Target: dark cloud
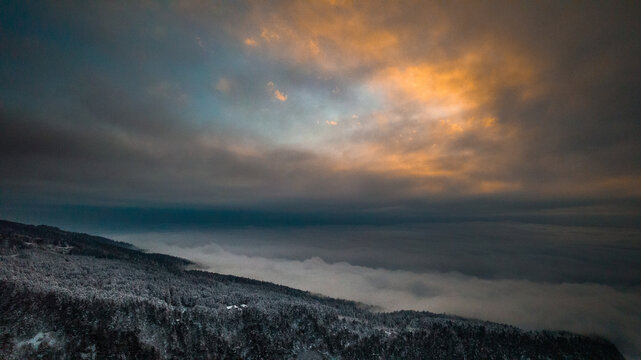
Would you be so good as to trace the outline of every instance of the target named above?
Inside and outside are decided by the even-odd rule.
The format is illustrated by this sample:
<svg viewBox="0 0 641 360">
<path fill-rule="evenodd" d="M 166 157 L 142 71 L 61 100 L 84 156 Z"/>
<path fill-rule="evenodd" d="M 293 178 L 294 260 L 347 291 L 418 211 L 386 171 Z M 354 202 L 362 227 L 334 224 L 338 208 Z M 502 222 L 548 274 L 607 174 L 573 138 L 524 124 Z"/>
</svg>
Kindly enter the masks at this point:
<svg viewBox="0 0 641 360">
<path fill-rule="evenodd" d="M 70 4 L 13 4 L 3 15 L 3 98 L 2 116 L 6 148 L 2 165 L 10 165 L 13 184 L 35 182 L 35 174 L 46 174 L 39 186 L 45 193 L 46 183 L 104 193 L 103 182 L 121 190 L 104 197 L 182 202 L 204 199 L 208 202 L 270 198 L 344 198 L 347 193 L 357 203 L 373 196 L 398 204 L 410 197 L 457 197 L 471 193 L 518 192 L 520 196 L 615 197 L 637 196 L 640 124 L 638 68 L 637 4 L 600 5 L 495 3 L 463 7 L 455 4 L 387 5 L 355 9 L 314 4 L 308 9 L 285 2 L 269 8 L 255 5 L 224 6 L 192 2 L 177 4 L 174 9 L 155 3 Z M 373 77 L 394 82 L 385 71 L 396 66 L 402 75 L 408 65 L 419 69 L 407 75 L 462 73 L 470 83 L 462 88 L 445 77 L 430 88 L 436 98 L 442 95 L 439 86 L 476 104 L 458 121 L 422 115 L 424 102 L 404 99 L 400 95 L 384 100 L 359 98 L 359 89 Z M 288 94 L 288 100 L 276 108 L 265 88 L 271 80 Z M 353 24 L 343 29 L 340 18 L 316 17 L 305 27 L 303 23 L 315 12 L 327 13 L 341 10 L 341 16 L 355 16 Z M 338 120 L 343 130 L 326 135 L 305 125 Z M 369 112 L 347 123 L 340 116 L 351 117 L 350 104 Z M 495 119 L 496 130 L 485 130 L 478 120 L 487 115 Z M 229 82 L 229 94 L 214 89 L 220 78 Z M 258 40 L 256 49 L 242 45 L 244 37 Z M 347 52 L 352 59 L 341 69 L 332 62 L 344 60 Z M 281 144 L 298 136 L 297 145 Z M 466 131 L 452 135 L 456 125 Z"/>
</svg>

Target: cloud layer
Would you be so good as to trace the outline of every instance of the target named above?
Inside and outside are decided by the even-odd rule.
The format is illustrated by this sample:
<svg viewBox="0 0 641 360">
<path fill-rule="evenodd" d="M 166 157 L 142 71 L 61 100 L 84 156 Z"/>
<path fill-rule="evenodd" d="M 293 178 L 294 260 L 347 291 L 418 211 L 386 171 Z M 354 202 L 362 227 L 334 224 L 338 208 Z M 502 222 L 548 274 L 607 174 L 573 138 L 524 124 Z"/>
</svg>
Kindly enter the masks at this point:
<svg viewBox="0 0 641 360">
<path fill-rule="evenodd" d="M 362 6 L 334 1 L 215 4 L 193 0 L 167 4 L 153 2 L 96 4 L 75 3 L 10 4 L 2 16 L 2 103 L 0 108 L 2 189 L 12 196 L 48 196 L 85 203 L 109 200 L 126 204 L 144 201 L 217 204 L 261 200 L 365 199 L 376 196 L 393 205 L 409 199 L 454 198 L 492 195 L 538 198 L 639 198 L 639 94 L 639 4 L 532 4 L 505 2 L 470 5 L 430 3 L 369 3 Z"/>
<path fill-rule="evenodd" d="M 212 242 L 200 246 L 174 245 L 163 243 L 163 234 L 121 237 L 151 250 L 183 257 L 196 261 L 210 271 L 254 278 L 286 285 L 330 296 L 349 299 L 377 306 L 386 311 L 409 309 L 446 313 L 511 324 L 530 329 L 549 329 L 566 330 L 586 334 L 598 334 L 612 340 L 627 356 L 636 357 L 641 354 L 641 342 L 638 335 L 641 330 L 641 314 L 637 305 L 641 300 L 641 288 L 637 286 L 618 288 L 596 283 L 554 282 L 507 279 L 486 279 L 457 272 L 419 272 L 353 265 L 347 262 L 327 262 L 317 256 L 299 260 L 259 256 L 249 256 L 230 251 Z M 559 271 L 572 267 L 572 264 L 560 264 Z M 189 239 L 190 235 L 182 233 L 183 238 Z M 245 248 L 240 251 L 253 251 Z"/>
</svg>

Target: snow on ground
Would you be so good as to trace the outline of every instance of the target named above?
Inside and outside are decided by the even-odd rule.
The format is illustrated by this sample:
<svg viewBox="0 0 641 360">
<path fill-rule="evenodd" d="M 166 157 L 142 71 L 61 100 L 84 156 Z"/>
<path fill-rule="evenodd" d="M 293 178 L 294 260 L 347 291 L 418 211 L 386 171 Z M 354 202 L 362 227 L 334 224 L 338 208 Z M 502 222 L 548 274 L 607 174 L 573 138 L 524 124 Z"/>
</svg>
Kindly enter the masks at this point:
<svg viewBox="0 0 641 360">
<path fill-rule="evenodd" d="M 226 309 L 230 310 L 235 309 L 242 310 L 242 309 L 247 307 L 247 305 L 245 304 L 240 304 L 240 306 L 236 305 L 230 305 L 226 306 Z"/>
<path fill-rule="evenodd" d="M 25 346 L 30 345 L 37 350 L 42 343 L 45 343 L 49 345 L 54 345 L 56 341 L 51 335 L 51 333 L 38 332 L 32 339 L 24 340 L 16 344 L 17 347 L 21 347 Z"/>
</svg>

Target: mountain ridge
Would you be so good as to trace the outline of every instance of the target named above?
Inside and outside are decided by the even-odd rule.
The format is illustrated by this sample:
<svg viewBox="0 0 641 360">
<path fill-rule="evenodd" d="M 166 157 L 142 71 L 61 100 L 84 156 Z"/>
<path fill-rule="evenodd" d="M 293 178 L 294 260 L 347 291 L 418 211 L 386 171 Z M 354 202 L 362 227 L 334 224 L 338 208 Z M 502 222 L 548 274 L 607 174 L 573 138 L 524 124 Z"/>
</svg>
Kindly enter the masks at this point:
<svg viewBox="0 0 641 360">
<path fill-rule="evenodd" d="M 92 235 L 69 232 L 54 227 L 27 225 L 0 219 L 0 314 L 0 358 L 147 359 L 195 358 L 202 359 L 381 359 L 501 359 L 505 358 L 540 359 L 624 359 L 614 345 L 601 338 L 554 331 L 525 331 L 508 325 L 427 312 L 405 311 L 382 313 L 367 305 L 318 295 L 285 286 L 257 280 L 190 269 L 195 263 L 174 256 L 144 252 L 128 244 Z"/>
</svg>

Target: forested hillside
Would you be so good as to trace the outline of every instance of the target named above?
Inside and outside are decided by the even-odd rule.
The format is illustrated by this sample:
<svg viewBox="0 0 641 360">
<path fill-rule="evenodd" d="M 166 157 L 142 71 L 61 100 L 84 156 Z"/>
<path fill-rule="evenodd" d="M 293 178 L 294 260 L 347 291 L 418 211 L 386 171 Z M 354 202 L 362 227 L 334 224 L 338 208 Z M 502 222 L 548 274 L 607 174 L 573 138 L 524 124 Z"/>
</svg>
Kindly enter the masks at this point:
<svg viewBox="0 0 641 360">
<path fill-rule="evenodd" d="M 423 312 L 406 311 L 391 313 L 380 313 L 364 305 L 319 296 L 282 286 L 248 279 L 193 270 L 189 261 L 171 256 L 145 253 L 127 244 L 89 235 L 66 232 L 53 227 L 24 225 L 0 220 L 0 358 L 5 359 L 331 359 L 624 359 L 615 347 L 605 340 L 566 333 L 522 331 L 516 327 Z"/>
</svg>

